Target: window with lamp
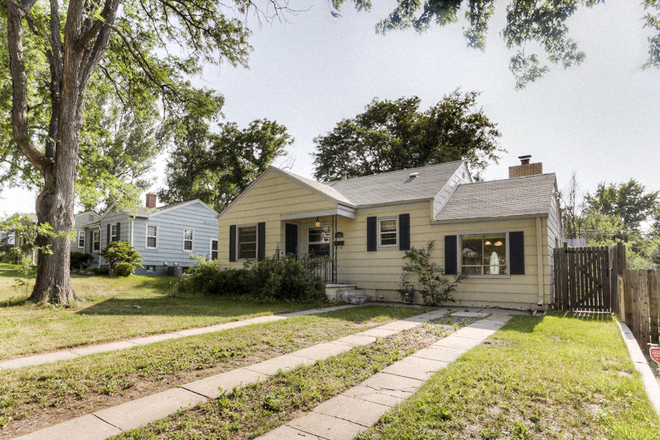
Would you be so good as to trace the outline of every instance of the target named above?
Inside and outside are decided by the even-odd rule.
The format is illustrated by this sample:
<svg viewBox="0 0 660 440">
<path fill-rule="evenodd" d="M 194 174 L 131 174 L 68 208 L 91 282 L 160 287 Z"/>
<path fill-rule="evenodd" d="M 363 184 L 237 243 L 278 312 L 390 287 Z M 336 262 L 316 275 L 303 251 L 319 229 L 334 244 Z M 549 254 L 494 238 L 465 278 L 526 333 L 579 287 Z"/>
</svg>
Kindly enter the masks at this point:
<svg viewBox="0 0 660 440">
<path fill-rule="evenodd" d="M 468 234 L 460 236 L 460 269 L 462 274 L 473 276 L 508 276 L 507 248 L 507 233 L 487 233 L 485 234 Z"/>
</svg>

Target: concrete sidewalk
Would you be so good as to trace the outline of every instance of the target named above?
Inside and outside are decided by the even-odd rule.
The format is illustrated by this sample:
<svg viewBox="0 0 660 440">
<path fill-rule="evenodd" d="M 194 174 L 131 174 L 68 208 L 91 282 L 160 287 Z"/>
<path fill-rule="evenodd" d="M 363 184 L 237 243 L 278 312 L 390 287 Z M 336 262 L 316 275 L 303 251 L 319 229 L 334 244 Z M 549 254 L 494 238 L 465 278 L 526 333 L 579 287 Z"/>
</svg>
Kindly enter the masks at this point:
<svg viewBox="0 0 660 440">
<path fill-rule="evenodd" d="M 22 357 L 0 362 L 0 369 L 15 369 L 72 359 L 82 356 L 93 354 L 120 350 L 183 337 L 210 333 L 255 324 L 280 320 L 291 317 L 318 314 L 358 306 L 352 305 L 337 306 L 283 314 L 261 316 L 204 327 L 187 329 L 174 332 L 101 344 L 84 346 L 77 348 Z"/>
<path fill-rule="evenodd" d="M 237 386 L 242 386 L 262 380 L 276 374 L 278 370 L 289 371 L 299 366 L 312 364 L 317 361 L 375 342 L 377 337 L 385 337 L 416 327 L 422 323 L 445 316 L 450 310 L 443 308 L 434 311 L 391 323 L 332 341 L 303 349 L 292 353 L 190 383 L 149 396 L 89 414 L 21 437 L 25 439 L 38 439 L 61 440 L 68 439 L 91 440 L 102 439 L 155 421 L 174 413 L 179 409 L 199 404 L 215 398 Z M 363 412 L 365 418 L 354 422 L 330 415 L 332 411 L 328 408 L 335 404 L 327 402 L 319 406 L 323 412 L 316 414 L 337 419 L 340 424 L 351 423 L 351 429 L 357 429 L 354 425 L 362 427 L 382 408 L 390 408 L 384 402 L 394 404 L 410 395 L 434 372 L 479 343 L 507 321 L 511 316 L 499 315 L 496 319 L 483 320 L 462 329 L 462 336 L 451 335 L 430 348 L 421 350 L 414 355 L 389 367 L 363 384 L 366 390 L 353 388 L 350 393 L 341 397 L 358 400 L 365 409 L 356 412 L 356 416 Z M 302 433 L 311 433 L 311 429 L 305 425 L 288 425 L 279 429 L 294 429 Z M 470 313 L 485 318 L 490 313 Z M 405 373 L 401 368 L 400 362 L 407 362 Z M 272 435 L 280 435 L 282 431 L 274 430 Z M 465 312 L 456 312 L 452 316 L 461 316 Z M 366 405 L 380 405 L 368 410 Z"/>
<path fill-rule="evenodd" d="M 391 365 L 362 383 L 319 405 L 309 413 L 290 422 L 258 438 L 258 440 L 287 440 L 291 439 L 334 440 L 350 440 L 377 422 L 379 418 L 397 404 L 408 398 L 416 391 L 435 373 L 472 348 L 478 345 L 500 328 L 510 319 L 512 315 L 494 314 L 488 318 L 461 329 L 455 333 Z"/>
</svg>

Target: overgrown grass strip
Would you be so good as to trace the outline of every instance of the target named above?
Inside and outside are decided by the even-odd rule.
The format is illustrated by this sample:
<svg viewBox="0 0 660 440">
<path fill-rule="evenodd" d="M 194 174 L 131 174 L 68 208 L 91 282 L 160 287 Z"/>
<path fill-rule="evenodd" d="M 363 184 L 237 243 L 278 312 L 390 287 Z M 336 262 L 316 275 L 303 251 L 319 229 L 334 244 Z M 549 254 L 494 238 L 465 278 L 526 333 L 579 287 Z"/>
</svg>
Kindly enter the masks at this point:
<svg viewBox="0 0 660 440">
<path fill-rule="evenodd" d="M 255 325 L 202 335 L 182 338 L 116 352 L 88 356 L 68 361 L 16 370 L 0 371 L 0 427 L 0 438 L 13 436 L 14 430 L 40 419 L 19 432 L 24 434 L 56 423 L 205 377 L 255 363 L 320 343 L 336 339 L 396 320 L 420 314 L 430 310 L 425 308 L 368 306 L 330 312 L 318 315 L 297 317 L 275 322 Z"/>
<path fill-rule="evenodd" d="M 232 391 L 212 401 L 189 410 L 182 410 L 172 416 L 117 436 L 118 439 L 209 439 L 249 439 L 263 434 L 312 409 L 319 404 L 364 381 L 384 368 L 454 331 L 453 327 L 428 324 L 378 341 L 365 347 L 357 348 L 307 367 L 301 367 L 287 373 L 281 373 L 265 381 Z"/>
<path fill-rule="evenodd" d="M 588 320 L 555 314 L 542 318 L 517 316 L 482 346 L 470 351 L 446 369 L 440 371 L 412 397 L 382 417 L 378 424 L 359 436 L 360 440 L 388 439 L 405 440 L 451 439 L 584 439 L 649 440 L 660 439 L 659 421 L 648 400 L 615 323 L 611 321 Z"/>
</svg>

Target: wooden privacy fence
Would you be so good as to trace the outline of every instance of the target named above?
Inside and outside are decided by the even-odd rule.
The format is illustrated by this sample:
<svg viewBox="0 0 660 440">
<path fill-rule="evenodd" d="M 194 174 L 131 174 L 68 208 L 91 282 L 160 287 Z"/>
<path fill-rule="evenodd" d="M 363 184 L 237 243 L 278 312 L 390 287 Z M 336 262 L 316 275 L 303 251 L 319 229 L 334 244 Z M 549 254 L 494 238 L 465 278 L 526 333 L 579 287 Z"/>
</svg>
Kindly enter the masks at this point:
<svg viewBox="0 0 660 440">
<path fill-rule="evenodd" d="M 659 344 L 658 323 L 660 316 L 660 291 L 659 287 L 660 277 L 660 270 L 625 270 L 618 278 L 620 292 L 619 319 L 627 324 L 630 328 L 639 344 L 645 349 L 648 343 Z"/>
<path fill-rule="evenodd" d="M 605 247 L 559 248 L 554 248 L 554 308 L 560 310 L 593 311 L 609 312 L 618 310 L 617 279 L 618 267 L 625 267 L 625 247 L 621 244 L 609 248 Z M 623 266 L 620 265 L 623 257 Z"/>
</svg>

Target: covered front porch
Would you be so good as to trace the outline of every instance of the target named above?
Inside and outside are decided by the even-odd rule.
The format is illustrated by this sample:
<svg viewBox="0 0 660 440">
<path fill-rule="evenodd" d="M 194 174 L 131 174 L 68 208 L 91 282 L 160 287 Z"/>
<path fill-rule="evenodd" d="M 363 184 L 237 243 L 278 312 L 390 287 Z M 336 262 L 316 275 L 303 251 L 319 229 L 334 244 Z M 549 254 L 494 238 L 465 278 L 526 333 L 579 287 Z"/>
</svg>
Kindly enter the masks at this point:
<svg viewBox="0 0 660 440">
<path fill-rule="evenodd" d="M 338 280 L 337 269 L 340 250 L 344 246 L 343 232 L 338 230 L 338 218 L 342 217 L 355 220 L 355 214 L 354 210 L 339 208 L 335 210 L 315 211 L 280 215 L 281 224 L 280 239 L 277 246 L 277 252 L 278 256 L 293 255 L 299 259 L 304 259 L 308 262 L 309 270 L 322 278 L 326 284 L 348 283 L 348 280 Z"/>
</svg>

